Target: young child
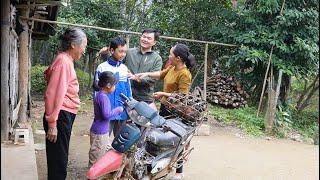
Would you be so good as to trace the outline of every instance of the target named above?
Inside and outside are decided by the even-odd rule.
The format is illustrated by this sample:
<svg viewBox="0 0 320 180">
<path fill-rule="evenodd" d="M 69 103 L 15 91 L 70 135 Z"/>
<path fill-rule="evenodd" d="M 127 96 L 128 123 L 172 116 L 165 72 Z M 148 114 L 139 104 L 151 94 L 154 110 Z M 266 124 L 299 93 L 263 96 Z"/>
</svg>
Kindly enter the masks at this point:
<svg viewBox="0 0 320 180">
<path fill-rule="evenodd" d="M 107 150 L 110 149 L 109 134 L 108 135 L 109 129 L 109 123 L 111 118 L 118 115 L 123 112 L 123 107 L 119 106 L 111 110 L 111 104 L 107 94 L 113 93 L 115 89 L 116 79 L 113 73 L 109 71 L 105 71 L 100 74 L 99 79 L 98 86 L 100 87 L 100 91 L 97 92 L 94 99 L 94 120 L 92 125 L 90 129 L 90 141 L 89 160 L 88 167 L 90 168 L 93 164 L 98 159 L 104 155 Z"/>
<path fill-rule="evenodd" d="M 127 66 L 122 63 L 122 61 L 125 57 L 128 48 L 124 39 L 120 37 L 115 37 L 110 43 L 109 50 L 110 56 L 106 57 L 106 60 L 98 66 L 96 70 L 94 83 L 95 91 L 99 90 L 96 85 L 99 81 L 99 74 L 105 71 L 110 71 L 114 73 L 117 80 L 116 88 L 114 92 L 109 94 L 108 95 L 111 105 L 111 109 L 122 105 L 120 102 L 124 100 L 120 97 L 121 92 L 122 93 L 131 99 L 132 95 L 130 81 L 128 77 L 128 70 Z M 114 138 L 118 133 L 120 128 L 126 121 L 129 117 L 126 111 L 121 113 L 121 114 L 110 119 L 110 128 L 109 135 L 113 131 Z"/>
</svg>

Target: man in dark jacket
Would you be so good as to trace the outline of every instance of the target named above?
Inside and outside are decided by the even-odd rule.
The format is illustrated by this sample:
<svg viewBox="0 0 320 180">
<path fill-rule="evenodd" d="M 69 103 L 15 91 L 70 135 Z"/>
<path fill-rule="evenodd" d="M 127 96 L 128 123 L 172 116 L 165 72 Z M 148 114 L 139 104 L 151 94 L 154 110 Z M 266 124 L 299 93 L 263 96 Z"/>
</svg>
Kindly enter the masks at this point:
<svg viewBox="0 0 320 180">
<path fill-rule="evenodd" d="M 124 60 L 128 68 L 133 75 L 137 73 L 147 72 L 160 71 L 163 64 L 162 59 L 157 52 L 153 51 L 153 47 L 156 43 L 158 39 L 160 34 L 157 30 L 151 29 L 144 29 L 140 38 L 140 47 L 136 48 L 132 48 L 128 50 L 127 54 Z M 155 83 L 155 79 L 147 78 L 137 82 L 134 78 L 131 84 L 132 88 L 132 94 L 135 99 L 139 101 L 143 101 L 151 105 L 151 107 L 156 108 L 153 97 Z"/>
</svg>

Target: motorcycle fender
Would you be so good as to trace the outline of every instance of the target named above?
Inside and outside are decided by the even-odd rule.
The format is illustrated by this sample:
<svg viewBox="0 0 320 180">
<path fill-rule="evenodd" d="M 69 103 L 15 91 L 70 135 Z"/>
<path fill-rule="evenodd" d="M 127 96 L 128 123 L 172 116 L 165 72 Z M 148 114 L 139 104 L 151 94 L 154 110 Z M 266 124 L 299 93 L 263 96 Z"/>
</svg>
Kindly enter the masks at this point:
<svg viewBox="0 0 320 180">
<path fill-rule="evenodd" d="M 124 155 L 112 149 L 108 151 L 107 150 L 106 154 L 96 161 L 93 165 L 88 171 L 86 175 L 88 179 L 96 179 L 111 172 L 116 171 L 120 168 Z"/>
</svg>

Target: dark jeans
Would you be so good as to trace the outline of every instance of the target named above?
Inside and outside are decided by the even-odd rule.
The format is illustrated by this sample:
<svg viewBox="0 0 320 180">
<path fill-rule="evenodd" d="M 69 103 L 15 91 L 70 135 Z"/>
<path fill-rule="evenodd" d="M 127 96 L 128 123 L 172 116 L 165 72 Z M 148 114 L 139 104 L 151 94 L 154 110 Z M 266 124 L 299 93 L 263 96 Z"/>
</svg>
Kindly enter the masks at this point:
<svg viewBox="0 0 320 180">
<path fill-rule="evenodd" d="M 164 117 L 173 115 L 166 109 L 166 108 L 162 103 L 160 107 L 159 115 Z M 183 171 L 183 161 L 182 159 L 177 162 L 178 167 L 179 165 L 180 167 L 176 169 L 176 173 L 182 173 Z M 183 149 L 179 155 L 180 156 L 182 155 L 183 151 Z"/>
<path fill-rule="evenodd" d="M 76 116 L 75 114 L 62 110 L 61 109 L 58 116 L 57 125 L 57 129 L 58 131 L 56 144 L 51 142 L 46 138 L 46 150 L 47 162 L 48 176 L 48 180 L 65 180 L 67 175 L 68 154 L 69 150 L 69 145 L 72 128 L 74 120 Z M 48 123 L 45 119 L 45 115 L 43 118 L 43 126 L 46 133 L 48 132 Z"/>
</svg>

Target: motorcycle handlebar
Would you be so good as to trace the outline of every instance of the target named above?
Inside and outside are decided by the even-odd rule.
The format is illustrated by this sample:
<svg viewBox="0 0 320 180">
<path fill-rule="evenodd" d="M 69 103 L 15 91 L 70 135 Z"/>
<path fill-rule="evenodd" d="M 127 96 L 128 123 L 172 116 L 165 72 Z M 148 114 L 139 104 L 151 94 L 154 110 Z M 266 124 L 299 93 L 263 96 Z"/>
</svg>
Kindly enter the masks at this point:
<svg viewBox="0 0 320 180">
<path fill-rule="evenodd" d="M 126 100 L 127 101 L 129 101 L 129 98 L 122 93 L 120 93 L 120 97 Z"/>
</svg>

